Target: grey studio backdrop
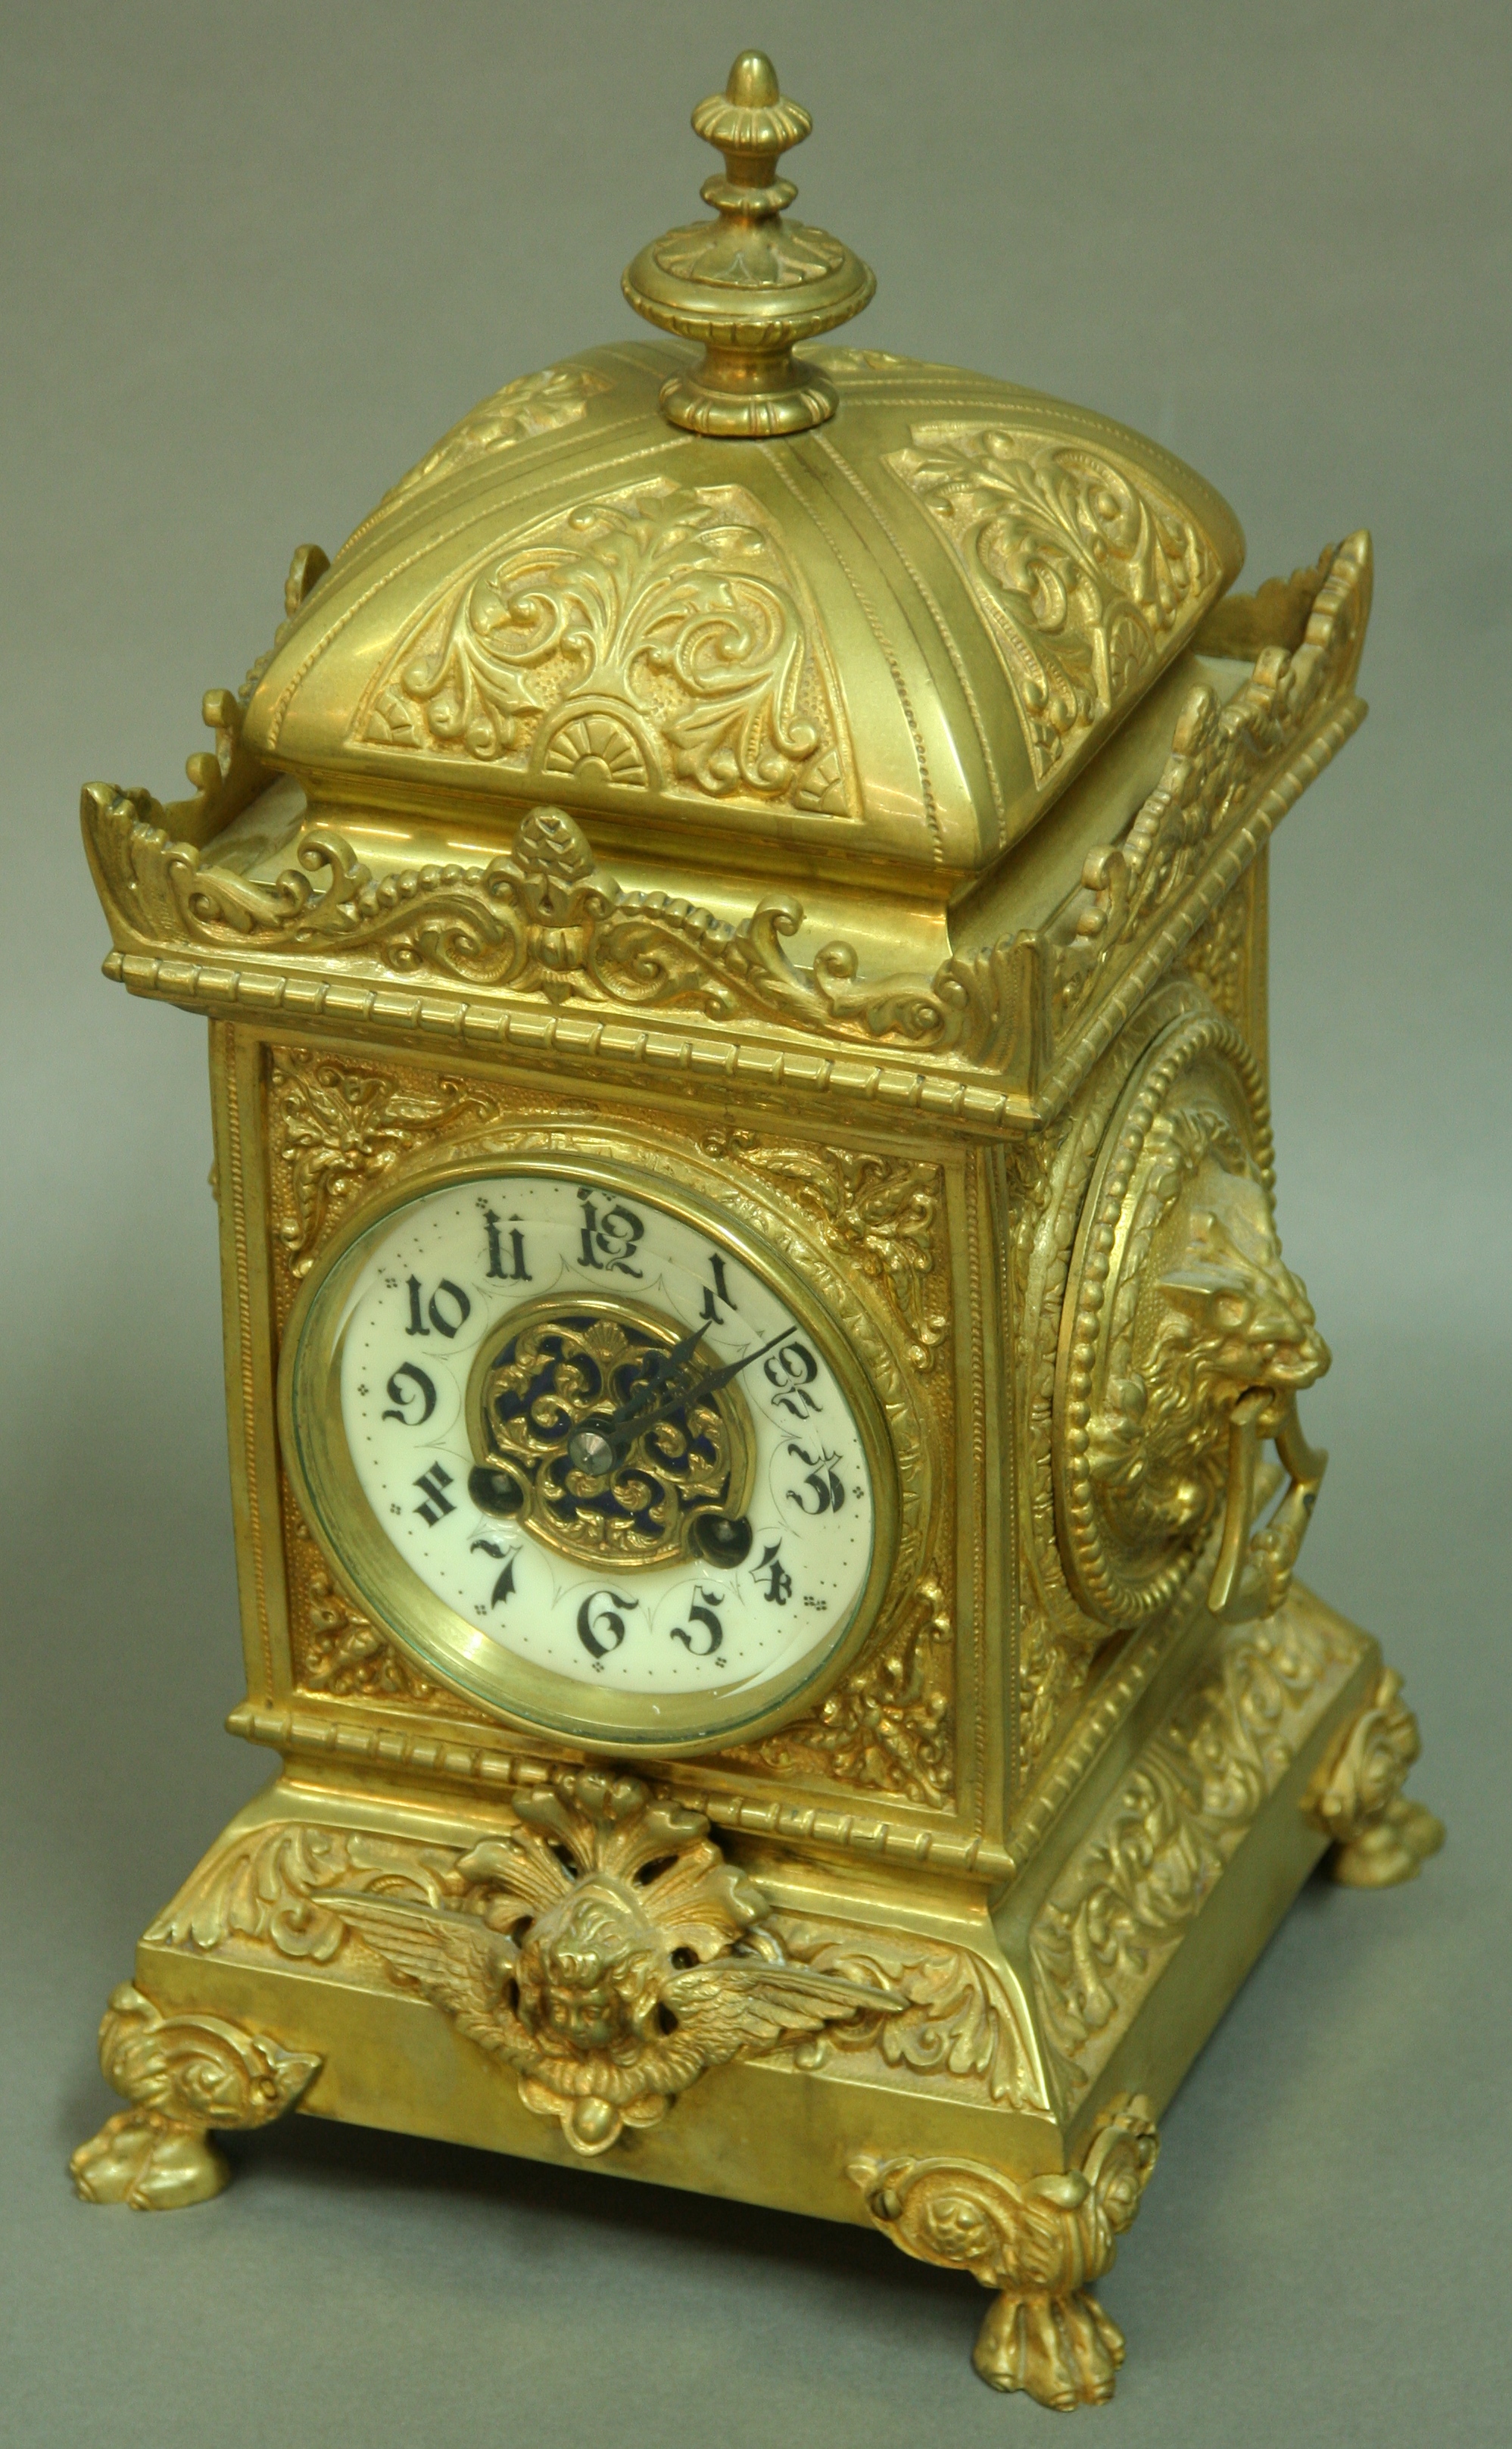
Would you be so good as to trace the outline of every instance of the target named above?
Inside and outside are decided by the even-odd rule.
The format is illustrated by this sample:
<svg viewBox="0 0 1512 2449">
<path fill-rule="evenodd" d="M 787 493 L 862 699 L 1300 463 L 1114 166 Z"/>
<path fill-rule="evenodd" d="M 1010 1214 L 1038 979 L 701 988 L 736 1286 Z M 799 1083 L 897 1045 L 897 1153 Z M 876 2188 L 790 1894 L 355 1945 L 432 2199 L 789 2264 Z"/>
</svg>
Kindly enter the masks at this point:
<svg viewBox="0 0 1512 2449">
<path fill-rule="evenodd" d="M 65 2156 L 112 2106 L 92 2057 L 96 2019 L 143 1927 L 272 1763 L 218 1731 L 238 1679 L 202 1024 L 110 988 L 73 814 L 85 776 L 176 790 L 206 685 L 235 683 L 271 634 L 293 546 L 339 543 L 400 471 L 482 394 L 632 323 L 617 278 L 641 241 L 691 213 L 707 163 L 685 123 L 743 44 L 764 43 L 817 125 L 794 165 L 805 212 L 852 241 L 880 276 L 860 340 L 1017 377 L 1126 418 L 1196 464 L 1239 509 L 1254 583 L 1368 522 L 1380 555 L 1366 730 L 1282 828 L 1273 857 L 1273 1039 L 1283 1229 L 1337 1357 L 1307 1417 L 1334 1457 L 1306 1558 L 1310 1579 L 1381 1635 L 1426 1727 L 1414 1789 L 1446 1812 L 1451 1843 L 1416 1884 L 1374 1898 L 1310 1887 L 1170 2111 L 1160 2170 L 1103 2296 L 1131 2341 L 1116 2404 L 1080 2420 L 1105 2445 L 1506 2439 L 1507 2109 L 1506 863 L 1508 39 L 1502 5 L 513 5 L 513 0 L 204 0 L 88 8 L 8 10 L 0 170 L 7 187 L 4 679 L 5 1736 L 4 2435 L 16 2444 L 530 2441 L 561 2449 L 604 2438 L 884 2449 L 1047 2437 L 1050 2416 L 984 2390 L 967 2364 L 984 2298 L 868 2234 L 297 2119 L 233 2146 L 238 2181 L 215 2205 L 164 2218 L 76 2206 Z"/>
</svg>

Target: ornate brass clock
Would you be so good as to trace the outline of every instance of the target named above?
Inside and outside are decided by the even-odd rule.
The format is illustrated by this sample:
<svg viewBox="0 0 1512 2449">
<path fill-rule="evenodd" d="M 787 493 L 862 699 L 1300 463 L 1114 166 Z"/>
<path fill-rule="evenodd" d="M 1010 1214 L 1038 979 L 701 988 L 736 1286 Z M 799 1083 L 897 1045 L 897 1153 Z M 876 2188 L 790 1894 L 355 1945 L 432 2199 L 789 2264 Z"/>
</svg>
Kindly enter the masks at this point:
<svg viewBox="0 0 1512 2449">
<path fill-rule="evenodd" d="M 1330 1357 L 1275 1233 L 1266 1075 L 1266 855 L 1273 828 L 1352 733 L 1371 573 L 1365 534 L 1243 597 L 1239 528 L 1209 486 L 1156 445 L 1087 411 L 949 368 L 821 342 L 871 296 L 871 272 L 829 235 L 792 221 L 778 157 L 810 130 L 756 52 L 694 117 L 724 160 L 702 220 L 641 252 L 624 292 L 671 339 L 597 348 L 486 400 L 399 482 L 336 555 L 296 553 L 281 628 L 239 692 L 213 690 L 187 800 L 89 785 L 82 813 L 122 984 L 209 1015 L 246 1696 L 229 1723 L 282 1763 L 148 1932 L 104 2023 L 103 2065 L 129 2104 L 72 2163 L 86 2198 L 162 2208 L 203 2200 L 225 2178 L 211 2135 L 297 2108 L 864 2223 L 992 2289 L 977 2369 L 1058 2407 L 1108 2397 L 1123 2343 L 1092 2294 L 1155 2167 L 1158 2115 L 1290 1899 L 1322 1854 L 1356 1886 L 1411 1877 L 1443 1831 L 1400 1791 L 1417 1732 L 1373 1642 L 1292 1578 L 1324 1468 L 1298 1410 Z"/>
</svg>

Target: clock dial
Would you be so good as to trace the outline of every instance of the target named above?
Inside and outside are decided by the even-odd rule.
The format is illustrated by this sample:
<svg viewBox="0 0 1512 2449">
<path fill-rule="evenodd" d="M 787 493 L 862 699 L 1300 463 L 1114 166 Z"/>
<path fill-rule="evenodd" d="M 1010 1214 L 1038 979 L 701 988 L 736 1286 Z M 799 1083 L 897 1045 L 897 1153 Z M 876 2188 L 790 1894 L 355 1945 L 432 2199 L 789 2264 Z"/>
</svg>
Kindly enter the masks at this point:
<svg viewBox="0 0 1512 2449">
<path fill-rule="evenodd" d="M 603 1695 L 621 1739 L 685 1741 L 691 1721 L 714 1728 L 759 1717 L 844 1646 L 874 1584 L 878 1544 L 876 1444 L 834 1341 L 780 1270 L 718 1224 L 622 1179 L 521 1168 L 451 1179 L 395 1206 L 351 1247 L 315 1294 L 300 1335 L 292 1420 L 316 1517 L 367 1606 L 433 1661 L 443 1619 L 442 1669 L 519 1715 L 582 1733 Z M 378 1551 L 406 1570 L 386 1575 Z"/>
</svg>

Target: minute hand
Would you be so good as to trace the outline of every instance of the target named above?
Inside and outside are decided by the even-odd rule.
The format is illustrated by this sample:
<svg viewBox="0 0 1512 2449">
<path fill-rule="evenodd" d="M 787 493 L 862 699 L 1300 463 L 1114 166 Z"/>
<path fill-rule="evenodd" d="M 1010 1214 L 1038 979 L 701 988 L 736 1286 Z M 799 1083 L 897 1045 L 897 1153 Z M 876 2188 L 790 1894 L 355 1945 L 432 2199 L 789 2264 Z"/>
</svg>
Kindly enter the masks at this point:
<svg viewBox="0 0 1512 2449">
<path fill-rule="evenodd" d="M 596 1430 L 585 1427 L 574 1433 L 568 1441 L 568 1457 L 575 1467 L 599 1476 L 622 1462 L 631 1440 L 675 1412 L 690 1406 L 715 1392 L 792 1336 L 793 1328 L 785 1327 L 764 1344 L 737 1359 L 721 1365 L 687 1389 L 674 1385 L 660 1396 L 660 1400 L 645 1407 L 635 1403 Z"/>
</svg>

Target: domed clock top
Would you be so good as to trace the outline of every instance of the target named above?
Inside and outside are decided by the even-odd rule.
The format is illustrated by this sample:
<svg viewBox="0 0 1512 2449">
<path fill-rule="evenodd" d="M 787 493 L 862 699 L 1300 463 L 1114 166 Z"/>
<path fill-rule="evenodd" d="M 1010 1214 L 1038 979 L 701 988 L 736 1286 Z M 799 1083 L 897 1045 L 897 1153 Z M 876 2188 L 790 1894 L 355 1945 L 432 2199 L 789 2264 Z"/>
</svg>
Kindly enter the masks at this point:
<svg viewBox="0 0 1512 2449">
<path fill-rule="evenodd" d="M 989 867 L 1037 822 L 1186 644 L 1241 566 L 1244 542 L 1232 511 L 1193 470 L 1128 428 L 1017 385 L 864 348 L 813 346 L 872 296 L 873 275 L 841 241 L 787 216 L 795 189 L 775 165 L 812 125 L 755 51 L 693 118 L 726 164 L 701 190 L 716 214 L 648 243 L 624 274 L 625 296 L 671 342 L 614 342 L 508 383 L 427 453 L 328 565 L 302 574 L 295 614 L 256 680 L 243 731 L 248 747 L 326 804 L 346 797 L 392 806 L 436 788 L 501 819 L 534 800 L 579 809 L 646 848 L 668 827 L 670 853 L 775 840 L 895 867 L 910 891 L 921 870 L 967 878 Z"/>
</svg>

